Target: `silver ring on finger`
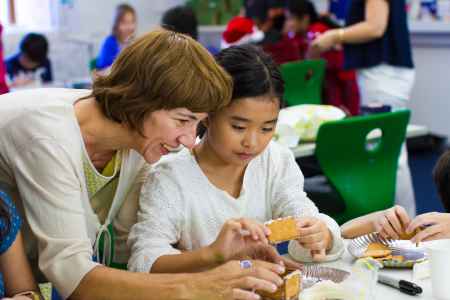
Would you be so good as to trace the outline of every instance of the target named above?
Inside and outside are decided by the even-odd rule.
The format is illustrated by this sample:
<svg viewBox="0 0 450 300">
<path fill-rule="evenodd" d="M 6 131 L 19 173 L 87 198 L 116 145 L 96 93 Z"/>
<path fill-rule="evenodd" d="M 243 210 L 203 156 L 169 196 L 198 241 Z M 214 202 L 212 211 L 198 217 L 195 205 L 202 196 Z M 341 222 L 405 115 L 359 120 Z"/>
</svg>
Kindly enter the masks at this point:
<svg viewBox="0 0 450 300">
<path fill-rule="evenodd" d="M 242 260 L 241 259 L 240 264 L 241 269 L 250 269 L 253 265 L 251 260 Z"/>
</svg>

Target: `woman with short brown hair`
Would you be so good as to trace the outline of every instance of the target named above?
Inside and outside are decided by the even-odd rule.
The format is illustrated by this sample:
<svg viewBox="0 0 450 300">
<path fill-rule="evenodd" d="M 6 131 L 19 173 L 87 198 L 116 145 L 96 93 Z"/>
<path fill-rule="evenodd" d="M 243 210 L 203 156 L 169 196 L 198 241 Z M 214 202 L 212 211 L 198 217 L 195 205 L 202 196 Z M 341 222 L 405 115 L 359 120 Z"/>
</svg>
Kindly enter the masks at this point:
<svg viewBox="0 0 450 300">
<path fill-rule="evenodd" d="M 245 288 L 271 290 L 274 283 L 280 280 L 275 271 L 278 265 L 258 262 L 254 268 L 241 270 L 239 263 L 233 262 L 206 273 L 167 276 L 132 273 L 114 269 L 105 266 L 122 267 L 128 260 L 128 250 L 125 244 L 129 227 L 135 222 L 138 191 L 147 166 L 157 161 L 172 148 L 180 146 L 193 147 L 197 125 L 207 114 L 228 104 L 231 98 L 232 80 L 202 46 L 187 36 L 167 31 L 154 31 L 137 40 L 120 54 L 109 75 L 96 81 L 92 91 L 63 89 L 43 89 L 22 91 L 1 96 L 2 108 L 0 112 L 0 183 L 6 185 L 20 210 L 24 210 L 28 226 L 24 226 L 24 233 L 28 248 L 39 249 L 39 267 L 47 279 L 53 283 L 63 298 L 84 299 L 216 299 L 219 292 L 226 299 L 252 299 L 250 292 L 239 298 Z"/>
</svg>

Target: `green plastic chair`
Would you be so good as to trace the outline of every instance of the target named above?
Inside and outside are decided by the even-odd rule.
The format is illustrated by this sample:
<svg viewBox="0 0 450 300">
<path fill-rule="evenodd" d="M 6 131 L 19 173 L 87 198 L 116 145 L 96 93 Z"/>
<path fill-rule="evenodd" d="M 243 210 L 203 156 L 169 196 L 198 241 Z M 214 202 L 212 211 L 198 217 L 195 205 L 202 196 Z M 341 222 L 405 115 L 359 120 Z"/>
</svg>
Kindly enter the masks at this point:
<svg viewBox="0 0 450 300">
<path fill-rule="evenodd" d="M 89 63 L 89 69 L 91 72 L 95 70 L 96 69 L 97 59 L 98 58 L 94 58 L 90 60 Z"/>
<path fill-rule="evenodd" d="M 378 114 L 368 116 L 354 117 L 342 120 L 324 123 L 319 129 L 317 137 L 315 154 L 325 175 L 338 192 L 345 204 L 344 212 L 331 216 L 340 224 L 352 219 L 376 211 L 388 208 L 394 205 L 397 168 L 401 147 L 405 139 L 406 130 L 410 115 L 410 110 L 402 110 L 397 112 Z M 368 134 L 375 130 L 381 130 L 381 137 L 367 139 Z"/>
<path fill-rule="evenodd" d="M 303 104 L 321 104 L 322 94 L 322 88 L 324 79 L 326 63 L 325 60 L 319 59 L 321 60 L 302 60 L 304 61 L 291 62 L 280 65 L 282 76 L 285 82 L 285 91 L 284 98 L 288 106 Z"/>
</svg>

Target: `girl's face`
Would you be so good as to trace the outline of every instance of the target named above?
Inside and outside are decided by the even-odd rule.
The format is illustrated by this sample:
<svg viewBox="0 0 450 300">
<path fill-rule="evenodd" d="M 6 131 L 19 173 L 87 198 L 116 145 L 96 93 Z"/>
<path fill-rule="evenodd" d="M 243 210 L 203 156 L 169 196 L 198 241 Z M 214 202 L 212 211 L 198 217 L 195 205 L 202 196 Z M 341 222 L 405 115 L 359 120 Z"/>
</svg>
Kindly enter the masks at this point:
<svg viewBox="0 0 450 300">
<path fill-rule="evenodd" d="M 130 12 L 126 12 L 122 17 L 119 23 L 118 28 L 119 35 L 122 42 L 128 42 L 130 38 L 132 38 L 134 35 L 136 28 L 136 19 L 134 14 Z"/>
<path fill-rule="evenodd" d="M 265 149 L 273 137 L 278 116 L 280 103 L 278 98 L 271 96 L 258 96 L 260 97 L 243 98 L 232 102 L 232 104 L 208 118 L 206 122 L 207 129 L 205 143 L 209 145 L 219 158 L 221 160 L 226 163 L 238 166 L 245 166 Z"/>
<path fill-rule="evenodd" d="M 162 156 L 167 154 L 172 150 L 182 145 L 188 148 L 192 148 L 195 143 L 197 127 L 200 121 L 206 118 L 207 113 L 194 113 L 184 107 L 171 110 L 159 110 L 154 112 L 149 115 L 144 123 L 143 133 L 144 137 L 140 136 L 137 132 L 135 136 L 133 148 L 142 155 L 147 162 L 151 164 L 157 162 Z"/>
</svg>

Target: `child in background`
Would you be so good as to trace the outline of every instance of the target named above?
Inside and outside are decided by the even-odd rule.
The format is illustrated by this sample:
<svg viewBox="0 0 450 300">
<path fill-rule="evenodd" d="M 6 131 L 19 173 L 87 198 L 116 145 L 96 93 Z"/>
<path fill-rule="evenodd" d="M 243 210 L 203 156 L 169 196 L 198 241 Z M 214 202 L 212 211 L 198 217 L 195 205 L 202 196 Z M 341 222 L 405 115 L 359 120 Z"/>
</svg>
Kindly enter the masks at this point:
<svg viewBox="0 0 450 300">
<path fill-rule="evenodd" d="M 121 50 L 133 40 L 135 35 L 137 18 L 134 8 L 127 4 L 122 4 L 117 6 L 112 29 L 112 32 L 104 41 L 96 61 L 96 67 L 98 75 L 101 75 L 108 71 L 110 67 Z"/>
<path fill-rule="evenodd" d="M 50 60 L 48 58 L 48 41 L 44 35 L 36 33 L 29 33 L 24 37 L 20 43 L 20 51 L 16 54 L 8 58 L 5 62 L 9 79 L 11 82 L 9 87 L 20 87 L 35 83 L 35 80 L 39 80 L 43 83 L 48 83 L 53 80 L 51 64 Z M 36 78 L 38 76 L 41 78 Z"/>
<path fill-rule="evenodd" d="M 161 20 L 161 25 L 164 29 L 188 35 L 192 37 L 193 39 L 198 40 L 198 23 L 197 18 L 194 11 L 190 7 L 181 5 L 171 8 L 164 13 Z"/>
<path fill-rule="evenodd" d="M 4 64 L 3 57 L 3 53 L 2 34 L 3 28 L 1 22 L 0 25 L 0 95 L 8 92 L 9 90 L 5 80 L 6 78 L 6 68 Z"/>
<path fill-rule="evenodd" d="M 284 13 L 272 18 L 272 28 L 265 33 L 265 37 L 261 44 L 265 52 L 270 54 L 272 58 L 277 64 L 281 64 L 292 61 L 301 60 L 301 45 L 298 40 L 291 37 L 291 36 L 284 33 L 286 17 Z"/>
<path fill-rule="evenodd" d="M 433 178 L 441 200 L 447 213 L 432 212 L 422 214 L 411 220 L 404 208 L 398 205 L 386 210 L 377 212 L 357 218 L 346 223 L 341 228 L 343 238 L 352 238 L 373 232 L 379 232 L 383 237 L 388 238 L 388 237 L 396 239 L 404 232 L 409 233 L 413 232 L 419 228 L 423 229 L 412 238 L 413 243 L 424 241 L 450 238 L 450 151 L 446 151 L 439 159 L 433 171 Z"/>
<path fill-rule="evenodd" d="M 360 103 L 359 92 L 354 71 L 350 71 L 344 70 L 344 56 L 341 47 L 337 47 L 322 54 L 321 58 L 325 59 L 327 63 L 324 85 L 324 97 L 325 103 L 339 107 L 351 115 L 355 115 L 359 114 Z M 340 27 L 327 16 L 319 16 L 313 3 L 308 0 L 293 0 L 289 2 L 288 11 L 288 19 L 286 27 L 289 32 L 297 42 L 301 51 L 300 55 L 302 59 L 308 58 L 307 51 L 310 43 L 318 36 L 331 29 Z"/>
<path fill-rule="evenodd" d="M 248 44 L 255 44 L 263 40 L 265 34 L 260 30 L 258 28 L 252 19 L 240 16 L 238 16 L 233 18 L 229 21 L 225 30 L 222 35 L 221 45 L 221 49 L 225 49 L 231 46 L 236 46 Z"/>
<path fill-rule="evenodd" d="M 303 191 L 303 177 L 291 151 L 272 141 L 284 90 L 284 84 L 279 71 L 274 62 L 258 47 L 251 45 L 229 47 L 217 55 L 218 63 L 232 76 L 234 85 L 231 104 L 209 116 L 204 123 L 206 129 L 200 142 L 191 150 L 185 149 L 161 162 L 151 172 L 141 192 L 140 205 L 137 224 L 133 226 L 128 241 L 132 252 L 128 267 L 132 270 L 143 272 L 190 272 L 200 269 L 206 269 L 229 260 L 259 254 L 260 247 L 255 248 L 254 243 L 267 245 L 267 230 L 261 223 L 277 218 L 291 216 L 296 217 L 299 234 L 298 240 L 290 242 L 289 253 L 296 260 L 304 261 L 337 259 L 342 253 L 343 247 L 338 225 L 329 217 L 320 213 Z M 180 118 L 180 124 L 188 121 Z"/>
<path fill-rule="evenodd" d="M 20 230 L 21 220 L 16 211 L 14 204 L 8 195 L 0 190 L 0 298 L 7 296 L 13 297 L 13 299 L 20 300 L 30 299 L 37 300 L 42 298 L 37 292 L 38 290 L 33 277 L 24 251 L 22 238 L 20 234 Z"/>
</svg>

